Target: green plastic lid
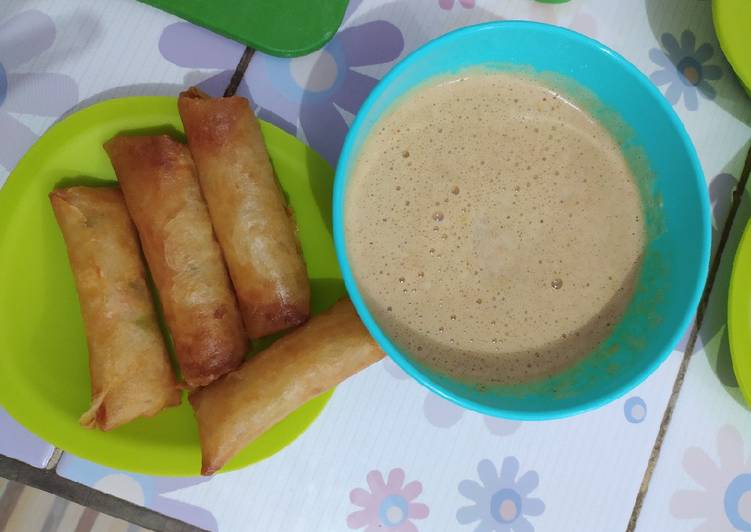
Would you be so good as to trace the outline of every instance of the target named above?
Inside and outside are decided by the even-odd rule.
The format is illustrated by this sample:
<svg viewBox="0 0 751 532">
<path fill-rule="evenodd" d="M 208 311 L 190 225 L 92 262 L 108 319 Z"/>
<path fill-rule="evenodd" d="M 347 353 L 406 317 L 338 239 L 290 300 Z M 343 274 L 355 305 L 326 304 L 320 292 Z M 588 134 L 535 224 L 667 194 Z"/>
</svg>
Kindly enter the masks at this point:
<svg viewBox="0 0 751 532">
<path fill-rule="evenodd" d="M 232 0 L 140 0 L 144 2 L 258 50 L 272 55 L 287 57 L 305 55 L 320 48 L 333 37 L 342 21 L 349 0 L 254 0 L 243 2 Z"/>
</svg>

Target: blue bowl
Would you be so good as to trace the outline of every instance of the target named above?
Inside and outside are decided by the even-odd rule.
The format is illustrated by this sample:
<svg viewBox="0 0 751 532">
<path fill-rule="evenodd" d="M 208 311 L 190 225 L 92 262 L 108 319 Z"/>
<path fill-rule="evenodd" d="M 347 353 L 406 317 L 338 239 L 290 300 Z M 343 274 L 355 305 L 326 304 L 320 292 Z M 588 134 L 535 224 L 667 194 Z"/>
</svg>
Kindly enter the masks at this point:
<svg viewBox="0 0 751 532">
<path fill-rule="evenodd" d="M 499 417 L 539 420 L 567 416 L 602 405 L 618 397 L 641 382 L 667 357 L 690 323 L 704 286 L 710 253 L 711 233 L 708 196 L 701 167 L 686 131 L 668 103 L 648 79 L 621 56 L 596 41 L 566 29 L 534 22 L 492 22 L 464 28 L 435 39 L 409 55 L 387 74 L 365 101 L 346 139 L 336 172 L 333 203 L 334 236 L 336 249 L 347 290 L 363 322 L 381 347 L 404 371 L 437 394 L 467 408 Z M 511 386 L 483 388 L 453 380 L 416 363 L 384 334 L 363 300 L 348 260 L 345 237 L 345 191 L 359 150 L 374 124 L 403 93 L 437 76 L 444 76 L 473 67 L 538 73 L 569 80 L 591 92 L 601 109 L 592 111 L 606 124 L 620 123 L 620 137 L 627 159 L 635 154 L 643 171 L 649 174 L 646 205 L 648 241 L 636 291 L 620 323 L 597 350 L 566 371 L 543 380 Z"/>
</svg>

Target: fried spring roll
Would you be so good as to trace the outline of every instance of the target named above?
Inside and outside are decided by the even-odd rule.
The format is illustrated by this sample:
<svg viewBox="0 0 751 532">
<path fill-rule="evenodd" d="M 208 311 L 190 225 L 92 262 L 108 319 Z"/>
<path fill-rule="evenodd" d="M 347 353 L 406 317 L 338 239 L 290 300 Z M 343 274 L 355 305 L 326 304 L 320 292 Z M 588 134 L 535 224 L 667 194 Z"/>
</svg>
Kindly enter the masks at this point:
<svg viewBox="0 0 751 532">
<path fill-rule="evenodd" d="M 362 324 L 349 300 L 343 299 L 326 312 L 312 318 L 309 322 L 278 340 L 267 349 L 248 360 L 238 369 L 209 386 L 191 394 L 190 399 L 198 423 L 202 454 L 202 474 L 209 475 L 221 468 L 229 459 L 262 433 L 302 405 L 383 357 L 383 353 Z"/>
<path fill-rule="evenodd" d="M 122 189 L 128 209 L 138 230 L 144 252 L 162 303 L 166 322 L 173 339 L 176 356 L 185 382 L 192 387 L 205 385 L 238 366 L 246 353 L 247 343 L 235 297 L 199 186 L 188 148 L 166 135 L 158 136 L 117 136 L 105 144 Z"/>
<path fill-rule="evenodd" d="M 141 416 L 153 416 L 165 407 L 179 404 L 180 396 L 170 364 L 164 339 L 158 325 L 155 309 L 147 284 L 136 233 L 119 189 L 113 188 L 71 187 L 50 192 L 50 200 L 67 246 L 69 259 L 73 271 L 87 337 L 92 394 L 91 407 L 80 417 L 80 423 L 86 427 L 110 430 Z"/>
<path fill-rule="evenodd" d="M 200 182 L 237 294 L 248 337 L 255 339 L 303 323 L 309 316 L 310 288 L 291 210 L 286 205 L 272 168 L 258 122 L 245 98 L 233 97 L 211 99 L 193 87 L 180 95 L 178 104 L 191 152 L 196 163 Z"/>
</svg>

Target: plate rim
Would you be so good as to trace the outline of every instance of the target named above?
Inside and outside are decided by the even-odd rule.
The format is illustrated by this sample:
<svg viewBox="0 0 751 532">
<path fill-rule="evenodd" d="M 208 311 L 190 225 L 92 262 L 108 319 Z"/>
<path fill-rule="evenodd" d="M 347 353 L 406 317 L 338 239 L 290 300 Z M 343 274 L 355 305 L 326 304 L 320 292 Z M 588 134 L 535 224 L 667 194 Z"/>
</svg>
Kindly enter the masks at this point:
<svg viewBox="0 0 751 532">
<path fill-rule="evenodd" d="M 713 24 L 719 45 L 722 51 L 735 74 L 748 95 L 751 96 L 751 53 L 749 53 L 745 62 L 740 51 L 740 46 L 736 44 L 733 32 L 729 35 L 725 21 L 735 7 L 742 4 L 736 0 L 712 0 L 712 12 Z M 751 14 L 751 7 L 748 12 Z"/>
<path fill-rule="evenodd" d="M 734 373 L 740 389 L 747 405 L 751 406 L 751 351 L 751 275 L 746 273 L 745 278 L 742 272 L 751 272 L 751 219 L 746 224 L 733 260 L 732 269 L 728 292 L 727 313 L 728 339 Z"/>
</svg>

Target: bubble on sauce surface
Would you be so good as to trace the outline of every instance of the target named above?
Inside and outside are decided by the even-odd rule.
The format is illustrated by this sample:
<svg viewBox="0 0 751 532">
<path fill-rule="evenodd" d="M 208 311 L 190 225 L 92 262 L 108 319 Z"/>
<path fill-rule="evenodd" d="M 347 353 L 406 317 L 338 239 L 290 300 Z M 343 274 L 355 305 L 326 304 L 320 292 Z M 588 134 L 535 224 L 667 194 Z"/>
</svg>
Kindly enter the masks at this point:
<svg viewBox="0 0 751 532">
<path fill-rule="evenodd" d="M 358 284 L 370 284 L 370 292 L 381 301 L 388 300 L 394 310 L 383 313 L 393 317 L 381 325 L 389 335 L 415 339 L 435 359 L 431 365 L 461 373 L 464 366 L 456 354 L 470 349 L 468 377 L 484 372 L 533 376 L 558 366 L 548 351 L 530 370 L 523 361 L 539 357 L 514 354 L 533 342 L 538 330 L 551 328 L 546 338 L 577 337 L 569 333 L 592 317 L 576 310 L 619 293 L 630 297 L 630 288 L 619 286 L 624 273 L 641 259 L 612 260 L 609 242 L 598 242 L 586 250 L 590 255 L 585 262 L 581 256 L 586 246 L 575 235 L 579 227 L 587 223 L 587 199 L 613 187 L 612 195 L 633 195 L 633 184 L 617 148 L 602 141 L 603 130 L 587 126 L 588 116 L 569 116 L 580 112 L 552 97 L 547 87 L 499 79 L 489 89 L 469 78 L 458 93 L 459 120 L 452 120 L 453 112 L 432 115 L 430 124 L 420 118 L 420 107 L 436 104 L 436 94 L 427 94 L 419 105 L 406 99 L 405 114 L 398 120 L 385 120 L 377 131 L 384 133 L 367 140 L 363 149 L 373 155 L 367 158 L 371 173 L 357 168 L 348 186 L 351 190 L 361 185 L 359 194 L 370 199 L 359 204 L 367 212 L 356 215 L 361 225 L 352 224 L 352 211 L 348 211 L 347 246 Z M 600 205 L 607 223 L 622 223 L 627 240 L 641 235 L 639 211 L 629 219 L 628 209 Z M 517 258 L 547 240 L 556 242 L 543 261 L 536 250 L 533 259 L 520 266 Z M 369 269 L 402 273 L 413 281 L 384 285 L 384 277 L 366 273 Z M 519 111 L 489 103 L 510 98 L 505 93 L 507 85 L 521 104 L 523 118 L 514 114 Z M 520 303 L 526 306 L 536 301 L 540 311 L 519 312 Z M 360 247 L 360 263 L 351 246 L 372 240 L 376 244 Z M 475 307 L 479 313 L 474 319 L 457 311 Z M 463 137 L 469 119 L 476 137 Z M 578 354 L 564 350 L 559 358 L 575 360 Z M 590 263 L 604 264 L 600 272 L 587 272 Z M 570 290 L 550 289 L 557 278 Z M 543 97 L 555 107 L 551 109 L 536 106 Z M 405 145 L 409 147 L 409 169 L 403 164 Z M 616 320 L 603 317 L 599 322 L 602 329 Z M 491 316 L 500 325 L 489 332 L 488 325 Z M 608 268 L 616 272 L 615 280 L 606 280 Z M 363 239 L 349 239 L 354 232 L 369 236 Z M 436 309 L 420 317 L 415 310 Z M 444 216 L 441 221 L 432 218 L 438 211 Z M 387 249 L 388 262 L 378 257 Z M 389 221 L 370 225 L 368 219 Z M 582 132 L 570 127 L 571 123 L 582 126 Z M 368 150 L 367 145 L 375 139 L 375 149 Z M 396 109 L 391 118 L 397 118 L 402 109 Z M 576 272 L 585 263 L 585 275 Z M 570 319 L 545 319 L 570 315 Z"/>
</svg>

